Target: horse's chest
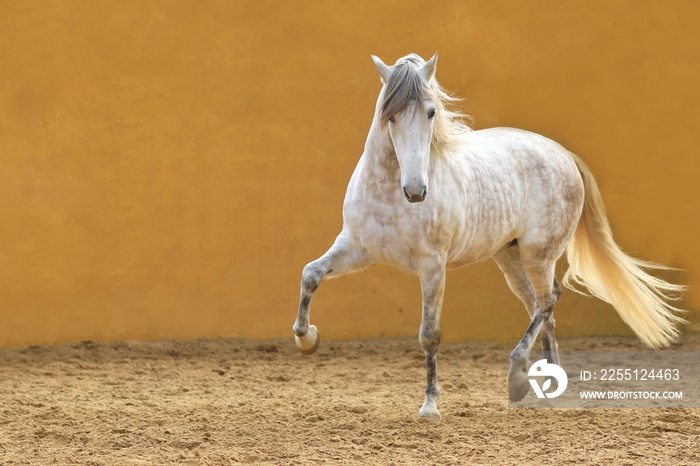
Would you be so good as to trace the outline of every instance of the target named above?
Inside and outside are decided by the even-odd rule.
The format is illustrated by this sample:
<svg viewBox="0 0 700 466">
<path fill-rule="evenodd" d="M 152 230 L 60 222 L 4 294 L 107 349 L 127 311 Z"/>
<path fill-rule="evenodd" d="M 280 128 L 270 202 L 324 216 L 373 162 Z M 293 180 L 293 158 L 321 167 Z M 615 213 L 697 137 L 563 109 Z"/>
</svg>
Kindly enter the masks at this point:
<svg viewBox="0 0 700 466">
<path fill-rule="evenodd" d="M 400 199 L 396 202 L 384 202 L 380 199 L 373 199 L 348 210 L 346 218 L 346 227 L 359 241 L 373 262 L 390 264 L 405 270 L 416 270 L 416 258 L 434 249 L 439 240 L 432 216 L 426 209 L 419 209 L 417 205 L 408 204 L 404 199 Z"/>
</svg>

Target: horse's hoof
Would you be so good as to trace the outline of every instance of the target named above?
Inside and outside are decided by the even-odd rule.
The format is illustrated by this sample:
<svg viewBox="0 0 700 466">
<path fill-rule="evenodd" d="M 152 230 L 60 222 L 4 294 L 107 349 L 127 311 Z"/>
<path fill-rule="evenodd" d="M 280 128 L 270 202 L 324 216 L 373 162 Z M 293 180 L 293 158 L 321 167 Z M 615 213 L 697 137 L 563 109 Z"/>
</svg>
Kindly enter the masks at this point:
<svg viewBox="0 0 700 466">
<path fill-rule="evenodd" d="M 418 415 L 420 419 L 424 419 L 432 421 L 437 421 L 441 420 L 441 416 L 437 408 L 436 399 L 426 399 L 423 405 L 420 409 Z"/>
<path fill-rule="evenodd" d="M 530 386 L 527 384 L 525 385 L 509 385 L 508 389 L 509 391 L 508 395 L 511 402 L 517 402 L 522 400 L 526 396 L 529 391 Z"/>
<path fill-rule="evenodd" d="M 530 389 L 530 385 L 528 380 L 522 372 L 517 374 L 509 374 L 508 381 L 508 394 L 510 402 L 517 402 L 522 400 L 526 396 Z"/>
<path fill-rule="evenodd" d="M 311 355 L 315 353 L 319 346 L 320 342 L 320 335 L 315 325 L 310 325 L 307 334 L 301 337 L 295 335 L 295 341 L 300 350 L 301 353 L 307 355 Z"/>
<path fill-rule="evenodd" d="M 521 400 L 526 396 L 530 389 L 530 385 L 527 375 L 527 358 L 519 354 L 514 358 L 515 351 L 511 356 L 507 379 L 508 385 L 508 394 L 510 402 L 516 402 Z"/>
<path fill-rule="evenodd" d="M 436 410 L 424 410 L 422 407 L 420 411 L 419 409 L 419 416 L 418 414 L 419 419 L 423 419 L 431 421 L 440 421 L 441 417 L 440 413 Z"/>
</svg>

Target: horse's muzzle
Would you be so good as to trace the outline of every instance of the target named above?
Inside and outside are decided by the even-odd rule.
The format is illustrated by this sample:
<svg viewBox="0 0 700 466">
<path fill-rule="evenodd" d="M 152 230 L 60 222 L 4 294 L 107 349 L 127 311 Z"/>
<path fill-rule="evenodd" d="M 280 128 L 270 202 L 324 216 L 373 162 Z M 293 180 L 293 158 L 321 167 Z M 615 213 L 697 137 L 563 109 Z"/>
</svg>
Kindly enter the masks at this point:
<svg viewBox="0 0 700 466">
<path fill-rule="evenodd" d="M 427 194 L 427 188 L 424 186 L 420 187 L 409 190 L 405 185 L 403 191 L 404 195 L 408 201 L 408 202 L 413 203 L 420 202 L 424 201 Z"/>
</svg>

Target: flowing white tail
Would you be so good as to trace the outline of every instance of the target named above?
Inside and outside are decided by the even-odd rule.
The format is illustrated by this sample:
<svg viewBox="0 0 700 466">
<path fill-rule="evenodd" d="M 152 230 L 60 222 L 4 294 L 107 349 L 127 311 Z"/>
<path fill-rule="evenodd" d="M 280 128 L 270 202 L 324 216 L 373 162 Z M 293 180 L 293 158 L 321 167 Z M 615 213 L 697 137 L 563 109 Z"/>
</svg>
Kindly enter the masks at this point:
<svg viewBox="0 0 700 466">
<path fill-rule="evenodd" d="M 581 218 L 574 236 L 568 244 L 567 255 L 570 269 L 566 272 L 563 282 L 568 288 L 583 294 L 575 285 L 583 285 L 595 296 L 613 305 L 621 317 L 645 344 L 652 348 L 659 348 L 668 345 L 679 337 L 678 325 L 687 322 L 675 313 L 684 312 L 668 303 L 679 298 L 686 287 L 669 283 L 647 273 L 644 269 L 670 270 L 668 267 L 633 258 L 624 253 L 614 241 L 600 192 L 594 177 L 581 160 L 574 156 L 585 186 L 585 201 Z"/>
</svg>

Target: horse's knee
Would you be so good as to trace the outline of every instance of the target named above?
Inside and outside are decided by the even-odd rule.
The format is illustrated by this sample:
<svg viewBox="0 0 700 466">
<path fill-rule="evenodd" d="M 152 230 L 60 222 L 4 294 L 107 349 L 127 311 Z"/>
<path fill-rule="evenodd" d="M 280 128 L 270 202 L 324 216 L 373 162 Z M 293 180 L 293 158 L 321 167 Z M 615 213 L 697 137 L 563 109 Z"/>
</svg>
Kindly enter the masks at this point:
<svg viewBox="0 0 700 466">
<path fill-rule="evenodd" d="M 441 342 L 441 329 L 436 329 L 422 328 L 419 337 L 419 341 L 424 351 L 428 352 L 437 351 Z"/>
<path fill-rule="evenodd" d="M 303 291 L 309 293 L 314 293 L 320 284 L 322 279 L 325 274 L 319 265 L 315 261 L 306 265 L 303 270 L 302 275 L 302 279 L 301 283 Z"/>
</svg>

